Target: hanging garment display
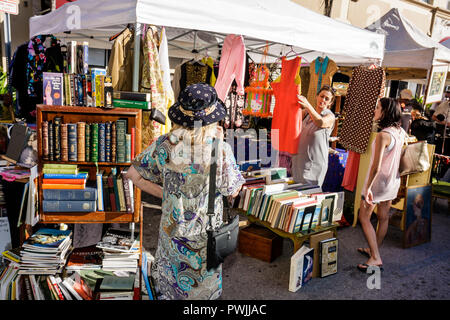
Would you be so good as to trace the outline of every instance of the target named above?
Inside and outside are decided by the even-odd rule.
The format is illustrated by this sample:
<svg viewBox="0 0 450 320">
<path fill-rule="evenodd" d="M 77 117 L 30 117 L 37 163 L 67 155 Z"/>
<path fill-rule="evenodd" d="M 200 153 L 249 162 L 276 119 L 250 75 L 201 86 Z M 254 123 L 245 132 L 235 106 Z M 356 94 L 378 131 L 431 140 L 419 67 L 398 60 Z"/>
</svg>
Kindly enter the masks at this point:
<svg viewBox="0 0 450 320">
<path fill-rule="evenodd" d="M 243 111 L 243 115 L 249 115 L 259 117 L 268 117 L 272 116 L 270 109 L 272 101 L 273 90 L 269 88 L 269 71 L 267 67 L 263 64 L 258 66 L 250 80 L 250 86 L 245 88 L 245 92 L 247 95 L 246 99 L 245 108 Z"/>
<path fill-rule="evenodd" d="M 289 152 L 291 154 L 296 154 L 302 125 L 302 111 L 298 103 L 297 95 L 301 93 L 301 80 L 299 75 L 299 71 L 301 60 L 300 56 L 288 61 L 284 56 L 282 59 L 281 76 L 271 84 L 275 98 L 275 106 L 273 112 L 272 125 L 271 127 L 272 145 L 276 150 Z"/>
<path fill-rule="evenodd" d="M 219 66 L 219 71 L 215 87 L 219 98 L 223 101 L 226 97 L 234 80 L 236 81 L 238 94 L 243 95 L 244 93 L 245 68 L 246 62 L 246 51 L 243 37 L 240 35 L 229 35 L 224 39 Z"/>
<path fill-rule="evenodd" d="M 327 57 L 323 58 L 319 57 L 312 62 L 309 69 L 310 79 L 307 96 L 307 99 L 314 108 L 316 105 L 316 96 L 321 88 L 325 85 L 331 86 L 333 76 L 338 69 L 336 63 L 332 60 Z"/>
<path fill-rule="evenodd" d="M 134 44 L 134 33 L 129 28 L 125 28 L 115 39 L 112 47 L 108 65 L 108 75 L 112 77 L 113 91 L 132 91 L 133 60 Z M 141 53 L 140 64 L 140 70 L 142 66 L 142 55 Z"/>
<path fill-rule="evenodd" d="M 17 91 L 17 95 L 19 106 L 19 116 L 25 118 L 26 122 L 33 123 L 36 121 L 36 105 L 43 102 L 43 72 L 57 72 L 62 73 L 64 68 L 64 62 L 59 41 L 53 36 L 39 35 L 31 39 L 25 44 L 19 46 L 14 55 L 11 65 L 11 84 Z M 50 39 L 49 44 L 45 44 Z"/>
<path fill-rule="evenodd" d="M 201 62 L 192 60 L 181 65 L 180 89 L 181 91 L 188 86 L 193 84 L 200 83 L 210 83 L 211 76 L 213 72 L 212 68 Z"/>
<path fill-rule="evenodd" d="M 201 62 L 203 63 L 211 69 L 211 73 L 210 78 L 208 83 L 212 86 L 214 87 L 215 84 L 217 79 L 215 75 L 214 68 L 215 60 L 211 57 L 207 56 L 207 57 L 202 58 Z"/>
<path fill-rule="evenodd" d="M 241 128 L 243 121 L 244 114 L 243 116 L 243 111 L 245 104 L 245 95 L 239 95 L 236 90 L 237 86 L 234 82 L 231 87 L 230 91 L 226 98 L 224 102 L 227 111 L 227 115 L 223 122 L 223 128 L 227 129 Z"/>
<path fill-rule="evenodd" d="M 362 154 L 366 151 L 373 123 L 374 112 L 378 98 L 383 97 L 385 85 L 385 71 L 380 67 L 375 67 L 357 66 L 353 71 L 344 105 L 344 118 L 339 135 L 339 143 L 345 148 Z"/>
<path fill-rule="evenodd" d="M 348 155 L 347 164 L 349 164 L 345 167 L 344 174 L 342 180 L 342 187 L 343 187 L 347 190 L 353 192 L 356 186 L 359 168 L 360 158 L 360 154 L 353 151 L 348 151 Z"/>
<path fill-rule="evenodd" d="M 156 109 L 163 114 L 167 114 L 167 110 L 164 87 L 159 59 L 158 45 L 159 41 L 159 37 L 157 29 L 155 26 L 144 26 L 143 39 L 142 47 L 144 56 L 139 89 L 140 92 L 149 92 L 151 95 L 151 108 Z M 149 146 L 152 142 L 160 136 L 161 130 L 161 124 L 154 120 L 151 120 L 150 111 L 143 111 L 142 116 L 142 150 Z"/>
<path fill-rule="evenodd" d="M 159 54 L 161 71 L 164 91 L 165 101 L 165 109 L 166 113 L 164 114 L 166 118 L 165 125 L 162 125 L 160 134 L 164 134 L 169 132 L 171 128 L 171 122 L 168 117 L 168 110 L 175 100 L 173 90 L 171 85 L 170 72 L 169 55 L 167 38 L 165 29 L 163 26 L 161 33 L 161 40 L 159 50 Z"/>
</svg>

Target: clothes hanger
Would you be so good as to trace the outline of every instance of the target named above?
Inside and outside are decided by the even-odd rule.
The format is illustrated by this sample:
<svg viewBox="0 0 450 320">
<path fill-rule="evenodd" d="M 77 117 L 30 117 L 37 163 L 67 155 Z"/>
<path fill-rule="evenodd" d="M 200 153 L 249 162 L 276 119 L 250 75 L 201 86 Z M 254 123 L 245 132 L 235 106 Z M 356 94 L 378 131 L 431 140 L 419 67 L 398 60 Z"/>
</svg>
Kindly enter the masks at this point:
<svg viewBox="0 0 450 320">
<path fill-rule="evenodd" d="M 291 44 L 290 49 L 287 53 L 286 52 L 284 56 L 287 58 L 289 57 L 287 56 L 291 53 L 295 54 L 292 56 L 297 56 L 300 54 L 295 51 L 294 50 L 292 45 Z"/>
<path fill-rule="evenodd" d="M 133 24 L 129 23 L 123 30 L 118 33 L 114 35 L 109 38 L 109 41 L 113 41 L 114 40 L 124 32 L 125 30 L 129 29 L 131 32 L 134 28 Z"/>
</svg>

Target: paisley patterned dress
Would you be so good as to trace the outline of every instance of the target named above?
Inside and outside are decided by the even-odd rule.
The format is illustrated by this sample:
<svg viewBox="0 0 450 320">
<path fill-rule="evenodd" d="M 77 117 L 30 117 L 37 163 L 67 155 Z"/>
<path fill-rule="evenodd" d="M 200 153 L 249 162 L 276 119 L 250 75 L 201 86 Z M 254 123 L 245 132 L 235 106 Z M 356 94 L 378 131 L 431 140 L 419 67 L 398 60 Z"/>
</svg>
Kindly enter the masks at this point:
<svg viewBox="0 0 450 320">
<path fill-rule="evenodd" d="M 151 272 L 154 279 L 156 288 L 162 295 L 162 299 L 178 300 L 183 299 L 193 299 L 198 300 L 217 299 L 222 294 L 222 265 L 214 270 L 206 271 L 206 255 L 207 238 L 206 227 L 208 223 L 207 209 L 208 205 L 209 175 L 209 165 L 195 164 L 183 149 L 171 144 L 168 138 L 170 134 L 165 134 L 160 137 L 133 161 L 133 166 L 144 178 L 163 186 L 162 214 L 159 232 L 158 246 Z M 218 226 L 222 223 L 222 212 L 223 208 L 222 195 L 227 196 L 234 194 L 244 183 L 244 179 L 239 171 L 230 146 L 224 142 L 220 142 L 217 165 L 215 211 L 216 215 L 212 220 L 213 225 Z M 202 146 L 202 150 L 210 150 L 211 141 L 206 145 Z M 208 151 L 203 155 L 207 156 Z"/>
</svg>

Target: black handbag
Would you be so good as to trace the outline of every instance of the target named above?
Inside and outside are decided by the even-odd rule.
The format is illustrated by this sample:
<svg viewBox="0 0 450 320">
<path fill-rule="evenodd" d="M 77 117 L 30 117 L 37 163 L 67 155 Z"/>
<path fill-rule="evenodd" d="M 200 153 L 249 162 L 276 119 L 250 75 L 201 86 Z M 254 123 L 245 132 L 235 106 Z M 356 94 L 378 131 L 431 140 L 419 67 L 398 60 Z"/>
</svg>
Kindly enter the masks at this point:
<svg viewBox="0 0 450 320">
<path fill-rule="evenodd" d="M 166 118 L 164 114 L 160 111 L 154 108 L 151 109 L 150 118 L 152 120 L 154 120 L 158 122 L 163 125 L 165 125 L 166 121 Z"/>
<path fill-rule="evenodd" d="M 215 214 L 214 207 L 216 188 L 216 172 L 217 164 L 215 160 L 215 151 L 217 148 L 217 139 L 214 139 L 211 155 L 212 162 L 210 166 L 210 177 L 208 205 L 209 224 L 207 227 L 208 242 L 207 240 L 207 270 L 215 269 L 223 262 L 225 258 L 236 250 L 239 230 L 239 218 L 237 214 L 232 218 L 230 215 L 230 208 L 227 197 L 223 197 L 224 208 L 223 213 L 224 218 L 223 223 L 218 229 L 214 229 L 212 225 L 212 218 Z M 228 214 L 225 221 L 225 211 Z"/>
</svg>

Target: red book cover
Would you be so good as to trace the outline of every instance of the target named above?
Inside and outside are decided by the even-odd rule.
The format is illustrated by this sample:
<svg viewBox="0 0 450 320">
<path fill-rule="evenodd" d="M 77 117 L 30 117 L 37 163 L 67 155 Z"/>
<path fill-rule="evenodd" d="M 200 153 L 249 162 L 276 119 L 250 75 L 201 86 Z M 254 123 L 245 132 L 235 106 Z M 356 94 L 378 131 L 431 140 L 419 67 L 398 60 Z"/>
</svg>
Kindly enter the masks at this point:
<svg viewBox="0 0 450 320">
<path fill-rule="evenodd" d="M 113 212 L 117 211 L 115 196 L 114 192 L 114 188 L 113 177 L 111 173 L 108 177 L 108 190 L 110 198 L 111 204 L 111 209 Z"/>
<path fill-rule="evenodd" d="M 133 160 L 135 156 L 135 127 L 132 127 L 131 130 L 131 160 Z"/>
<path fill-rule="evenodd" d="M 85 179 L 48 179 L 44 178 L 43 180 L 43 184 L 70 184 L 81 185 L 85 185 L 86 181 Z"/>
</svg>

